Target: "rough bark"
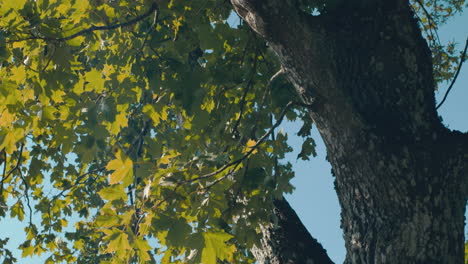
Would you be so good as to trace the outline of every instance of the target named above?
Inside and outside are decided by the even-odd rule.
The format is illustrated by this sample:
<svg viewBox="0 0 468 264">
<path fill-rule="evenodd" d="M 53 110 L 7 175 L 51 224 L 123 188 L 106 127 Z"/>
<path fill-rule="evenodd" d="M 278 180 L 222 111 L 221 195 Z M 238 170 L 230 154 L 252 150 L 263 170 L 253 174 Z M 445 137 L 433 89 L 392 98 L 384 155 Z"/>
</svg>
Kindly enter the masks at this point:
<svg viewBox="0 0 468 264">
<path fill-rule="evenodd" d="M 324 140 L 336 179 L 335 185 L 342 210 L 342 225 L 347 253 L 345 263 L 464 263 L 464 214 L 467 197 L 467 134 L 450 131 L 441 124 L 435 108 L 434 85 L 430 50 L 422 36 L 408 2 L 404 0 L 386 1 L 339 1 L 316 17 L 300 11 L 294 1 L 230 0 L 238 13 L 259 35 L 264 38 L 276 53 L 290 80 L 305 103 L 310 104 L 310 115 Z M 284 253 L 272 250 L 271 256 L 260 263 L 268 263 Z"/>
<path fill-rule="evenodd" d="M 274 203 L 275 206 L 274 213 L 277 220 L 277 223 L 262 227 L 263 237 L 261 241 L 261 247 L 254 247 L 252 251 L 259 263 L 278 264 L 292 264 L 296 263 L 311 264 L 317 263 L 324 264 L 332 264 L 332 262 L 321 245 L 309 233 L 287 201 L 283 198 L 282 200 L 276 200 Z"/>
</svg>

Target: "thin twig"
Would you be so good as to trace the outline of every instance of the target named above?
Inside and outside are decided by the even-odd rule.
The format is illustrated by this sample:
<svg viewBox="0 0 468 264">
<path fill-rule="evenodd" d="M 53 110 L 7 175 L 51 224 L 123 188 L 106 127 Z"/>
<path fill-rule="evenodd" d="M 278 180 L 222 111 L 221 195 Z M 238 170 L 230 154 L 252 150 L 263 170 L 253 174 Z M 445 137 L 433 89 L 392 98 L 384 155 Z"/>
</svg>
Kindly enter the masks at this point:
<svg viewBox="0 0 468 264">
<path fill-rule="evenodd" d="M 284 68 L 282 66 L 279 70 L 274 74 L 272 76 L 269 80 L 268 84 L 266 85 L 264 93 L 261 100 L 261 104 L 259 108 L 261 110 L 266 100 L 266 95 L 267 97 L 268 92 L 271 88 L 272 83 L 280 76 L 284 74 L 285 72 Z"/>
<path fill-rule="evenodd" d="M 467 37 L 464 49 L 459 62 L 458 68 L 450 85 L 443 98 L 441 102 L 437 105 L 436 110 L 444 103 L 456 80 L 458 76 L 462 66 L 465 60 L 466 55 L 468 47 L 468 39 Z"/>
<path fill-rule="evenodd" d="M 208 191 L 210 188 L 223 180 L 228 177 L 233 175 L 237 168 L 241 163 L 237 163 L 234 168 L 230 169 L 230 171 L 225 175 L 219 178 L 208 184 L 203 189 L 204 192 Z"/>
<path fill-rule="evenodd" d="M 241 99 L 240 106 L 240 112 L 239 117 L 238 117 L 234 126 L 233 131 L 236 136 L 239 134 L 238 129 L 238 127 L 242 118 L 246 101 L 246 98 L 249 91 L 252 85 L 253 80 L 250 78 L 245 88 L 245 90 Z"/>
<path fill-rule="evenodd" d="M 4 157 L 3 158 L 4 165 L 1 184 L 0 189 L 0 194 L 2 193 L 3 187 L 3 183 L 4 179 L 6 176 L 7 160 L 7 155 L 5 150 L 4 148 L 1 152 L 1 155 L 2 153 Z"/>
<path fill-rule="evenodd" d="M 282 122 L 288 110 L 293 106 L 303 106 L 310 107 L 307 105 L 302 103 L 294 102 L 290 101 L 283 109 L 278 119 L 275 124 L 271 127 L 269 131 L 264 134 L 257 142 L 254 146 L 251 147 L 249 151 L 240 158 L 234 161 L 228 163 L 224 165 L 217 170 L 211 173 L 206 174 L 195 178 L 183 181 L 178 182 L 172 191 L 175 193 L 179 187 L 185 184 L 190 183 L 197 181 L 214 176 L 221 173 L 225 170 L 233 166 L 235 166 L 228 174 L 223 176 L 211 183 L 204 188 L 209 188 L 220 181 L 233 174 L 238 166 L 239 166 L 241 162 L 248 158 L 259 146 Z M 168 196 L 155 204 L 150 208 L 153 209 L 157 208 L 164 203 L 168 201 Z"/>
<path fill-rule="evenodd" d="M 428 17 L 430 29 L 430 34 L 432 35 L 434 43 L 437 38 L 437 40 L 438 44 L 441 45 L 440 39 L 437 30 L 437 25 L 435 21 L 432 17 L 431 15 L 425 7 L 421 0 L 416 0 L 416 1 L 420 6 L 423 10 L 426 16 Z M 432 28 L 433 30 L 434 28 L 434 34 L 433 32 Z"/>
<path fill-rule="evenodd" d="M 25 187 L 25 195 L 27 203 L 27 204 L 29 211 L 29 224 L 32 225 L 32 209 L 30 204 L 30 200 L 28 192 L 29 192 L 29 188 L 28 184 L 25 179 L 22 173 L 21 174 L 21 170 L 19 170 L 19 173 L 20 177 L 22 180 Z"/>
<path fill-rule="evenodd" d="M 257 68 L 258 56 L 258 54 L 256 54 L 252 69 L 250 73 L 250 76 L 245 88 L 241 101 L 240 109 L 240 113 L 238 119 L 237 119 L 233 129 L 233 131 L 235 134 L 235 135 L 239 134 L 238 130 L 237 130 L 243 115 L 246 102 L 246 98 L 248 93 L 250 89 L 253 85 L 253 78 Z"/>
<path fill-rule="evenodd" d="M 39 39 L 47 41 L 65 41 L 70 40 L 79 36 L 91 33 L 95 31 L 102 30 L 111 30 L 126 27 L 134 24 L 148 17 L 154 12 L 158 10 L 158 7 L 156 3 L 153 3 L 149 10 L 143 14 L 137 17 L 126 22 L 116 24 L 107 26 L 95 26 L 93 25 L 86 29 L 80 31 L 69 36 L 65 37 L 58 38 L 50 37 L 32 37 L 10 41 L 10 43 Z"/>
<path fill-rule="evenodd" d="M 249 151 L 240 158 L 224 165 L 217 170 L 215 171 L 198 177 L 185 181 L 185 183 L 188 183 L 211 177 L 223 172 L 223 171 L 232 166 L 240 163 L 251 155 L 259 146 L 274 130 L 276 128 L 281 124 L 284 117 L 287 112 L 291 106 L 296 105 L 304 105 L 294 102 L 290 101 L 284 108 L 275 124 L 271 127 L 269 131 L 264 134 L 257 142 L 254 146 L 251 147 Z"/>
<path fill-rule="evenodd" d="M 274 172 L 275 170 L 273 177 L 274 175 L 273 180 L 275 185 L 273 186 L 277 187 L 276 186 L 278 171 L 278 155 L 274 154 Z M 271 137 L 273 142 L 276 141 L 275 134 L 273 133 L 272 132 Z"/>
<path fill-rule="evenodd" d="M 21 162 L 23 149 L 24 145 L 25 144 L 21 144 L 19 152 L 19 156 L 16 164 L 15 167 L 10 170 L 6 176 L 3 177 L 0 183 L 0 194 L 4 193 L 3 192 L 3 187 L 4 181 L 10 177 L 13 173 L 14 171 L 18 170 Z M 5 164 L 6 162 L 6 153 L 5 155 Z M 5 168 L 3 169 L 5 170 Z M 5 176 L 5 172 L 4 173 Z M 6 164 L 5 165 L 6 167 Z"/>
<path fill-rule="evenodd" d="M 285 72 L 283 67 L 281 67 L 279 71 L 278 71 L 272 76 L 267 84 L 264 89 L 264 92 L 261 99 L 260 106 L 259 104 L 257 115 L 255 119 L 254 125 L 252 128 L 251 133 L 253 139 L 255 134 L 258 126 L 258 121 L 260 117 L 262 109 L 266 101 L 266 96 L 267 98 L 268 93 L 271 89 L 271 86 L 274 81 L 280 76 L 284 74 Z"/>
<path fill-rule="evenodd" d="M 74 184 L 69 186 L 69 187 L 64 188 L 62 191 L 54 196 L 51 201 L 53 201 L 64 194 L 64 192 L 65 192 L 73 188 L 82 183 L 81 180 L 85 178 L 87 175 L 99 173 L 105 169 L 105 167 L 104 167 L 90 171 L 87 172 L 77 177 Z"/>
</svg>

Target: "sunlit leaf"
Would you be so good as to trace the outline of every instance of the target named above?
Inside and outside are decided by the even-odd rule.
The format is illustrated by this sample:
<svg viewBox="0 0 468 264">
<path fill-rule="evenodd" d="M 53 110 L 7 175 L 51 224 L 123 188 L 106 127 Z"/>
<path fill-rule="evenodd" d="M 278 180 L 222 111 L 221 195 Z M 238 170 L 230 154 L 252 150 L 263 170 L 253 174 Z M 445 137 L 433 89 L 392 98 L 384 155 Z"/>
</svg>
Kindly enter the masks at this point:
<svg viewBox="0 0 468 264">
<path fill-rule="evenodd" d="M 126 183 L 133 175 L 133 163 L 131 159 L 130 159 L 124 154 L 119 150 L 116 154 L 116 159 L 115 159 L 111 161 L 107 164 L 106 169 L 111 170 L 115 171 L 114 172 L 110 174 L 109 179 L 110 184 L 115 184 L 121 182 L 123 179 Z M 124 180 L 127 179 L 127 181 Z"/>
<path fill-rule="evenodd" d="M 101 198 L 111 201 L 112 201 L 120 199 L 125 200 L 127 196 L 127 195 L 124 189 L 124 186 L 120 184 L 117 184 L 112 186 L 104 188 L 97 193 L 101 196 Z"/>
<path fill-rule="evenodd" d="M 216 263 L 217 259 L 230 261 L 232 260 L 232 256 L 236 249 L 234 245 L 227 246 L 226 243 L 228 240 L 232 238 L 232 235 L 226 233 L 220 232 L 207 232 L 203 234 L 205 242 L 205 246 L 202 252 L 202 263 Z"/>
</svg>

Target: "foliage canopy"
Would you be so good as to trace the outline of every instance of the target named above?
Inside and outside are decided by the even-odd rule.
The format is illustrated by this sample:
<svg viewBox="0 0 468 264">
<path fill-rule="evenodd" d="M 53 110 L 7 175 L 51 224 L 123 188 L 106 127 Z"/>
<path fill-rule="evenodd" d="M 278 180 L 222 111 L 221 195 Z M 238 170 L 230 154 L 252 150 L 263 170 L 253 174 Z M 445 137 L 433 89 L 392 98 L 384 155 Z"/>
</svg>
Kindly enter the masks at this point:
<svg viewBox="0 0 468 264">
<path fill-rule="evenodd" d="M 0 215 L 27 221 L 27 240 L 21 245 L 22 257 L 50 252 L 47 263 L 67 262 L 88 263 L 147 263 L 161 257 L 161 263 L 215 263 L 216 259 L 240 263 L 254 263 L 248 250 L 258 239 L 258 224 L 270 216 L 272 201 L 293 190 L 288 181 L 294 176 L 290 164 L 280 161 L 291 148 L 286 142 L 288 136 L 276 128 L 284 118 L 304 121 L 298 134 L 305 139 L 298 157 L 306 160 L 314 154 L 314 141 L 310 136 L 311 121 L 292 88 L 281 74 L 276 74 L 280 68 L 267 44 L 236 18 L 228 1 L 211 0 L 171 1 L 40 0 L 36 1 L 17 0 L 0 3 L 0 163 L 3 167 L 0 190 Z M 450 80 L 458 59 L 454 45 L 443 46 L 437 40 L 435 33 L 438 25 L 455 12 L 460 11 L 464 1 L 415 1 L 414 6 L 433 49 L 437 81 Z M 306 11 L 325 12 L 326 1 L 301 1 Z M 7 264 L 15 261 L 4 240 L 0 241 L 0 253 Z M 70 220 L 74 225 L 73 231 L 64 231 Z M 33 215 L 40 215 L 40 222 L 33 219 Z"/>
</svg>

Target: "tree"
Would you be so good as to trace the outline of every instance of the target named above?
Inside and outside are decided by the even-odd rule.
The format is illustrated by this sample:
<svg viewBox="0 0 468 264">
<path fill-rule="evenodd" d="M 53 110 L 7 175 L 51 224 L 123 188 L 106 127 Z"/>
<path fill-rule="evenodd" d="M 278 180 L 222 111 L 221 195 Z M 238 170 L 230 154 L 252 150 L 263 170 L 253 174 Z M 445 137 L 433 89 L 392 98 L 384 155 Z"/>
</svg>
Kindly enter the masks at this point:
<svg viewBox="0 0 468 264">
<path fill-rule="evenodd" d="M 453 44 L 443 47 L 436 39 L 436 27 L 462 8 L 463 1 L 328 1 L 237 0 L 227 1 L 195 0 L 188 3 L 173 1 L 34 1 L 18 0 L 0 4 L 0 57 L 2 65 L 0 92 L 0 136 L 3 171 L 1 182 L 1 216 L 8 214 L 21 220 L 28 214 L 27 239 L 21 246 L 24 256 L 49 252 L 48 263 L 154 263 L 158 257 L 161 263 L 254 263 L 254 258 L 263 263 L 331 263 L 324 249 L 307 232 L 282 195 L 293 190 L 288 180 L 293 176 L 290 164 L 282 162 L 285 153 L 292 150 L 286 143 L 287 135 L 276 129 L 284 118 L 304 121 L 299 134 L 305 138 L 298 158 L 307 159 L 314 154 L 314 140 L 309 136 L 312 123 L 317 126 L 324 140 L 336 180 L 336 188 L 342 209 L 342 222 L 347 252 L 346 263 L 463 263 L 463 224 L 467 193 L 468 134 L 444 128 L 437 115 L 434 94 L 437 83 L 457 76 L 466 50 L 458 57 Z M 4 239 L 0 244 L 5 264 L 14 261 Z M 246 23 L 233 24 L 233 8 Z M 69 220 L 75 223 L 74 232 L 63 232 Z M 40 216 L 41 222 L 33 221 L 33 214 Z"/>
</svg>

